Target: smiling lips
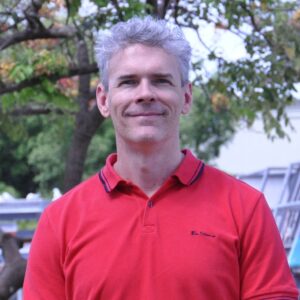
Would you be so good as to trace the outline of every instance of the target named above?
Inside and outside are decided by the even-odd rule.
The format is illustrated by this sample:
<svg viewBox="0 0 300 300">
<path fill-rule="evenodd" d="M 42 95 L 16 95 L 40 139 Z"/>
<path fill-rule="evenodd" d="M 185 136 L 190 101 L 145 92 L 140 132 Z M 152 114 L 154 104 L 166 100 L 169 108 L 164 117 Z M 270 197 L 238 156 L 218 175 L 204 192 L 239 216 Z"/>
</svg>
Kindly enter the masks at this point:
<svg viewBox="0 0 300 300">
<path fill-rule="evenodd" d="M 162 116 L 166 115 L 166 112 L 162 111 L 141 111 L 139 112 L 129 112 L 125 113 L 125 116 L 130 117 L 145 117 L 158 116 Z"/>
</svg>

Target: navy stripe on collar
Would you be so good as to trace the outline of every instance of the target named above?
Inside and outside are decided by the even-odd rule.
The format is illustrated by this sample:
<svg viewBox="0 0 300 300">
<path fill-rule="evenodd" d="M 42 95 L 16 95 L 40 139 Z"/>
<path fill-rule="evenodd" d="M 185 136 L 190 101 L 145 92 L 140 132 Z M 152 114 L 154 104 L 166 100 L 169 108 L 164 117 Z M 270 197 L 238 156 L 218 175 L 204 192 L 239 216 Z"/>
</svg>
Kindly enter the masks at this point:
<svg viewBox="0 0 300 300">
<path fill-rule="evenodd" d="M 107 193 L 111 192 L 111 190 L 109 186 L 108 182 L 104 175 L 102 171 L 102 169 L 101 169 L 98 174 L 100 180 L 103 185 L 105 190 Z"/>
<path fill-rule="evenodd" d="M 192 185 L 199 177 L 200 179 L 200 177 L 203 172 L 205 165 L 203 162 L 200 162 L 195 173 L 191 179 L 189 183 L 189 185 Z"/>
</svg>

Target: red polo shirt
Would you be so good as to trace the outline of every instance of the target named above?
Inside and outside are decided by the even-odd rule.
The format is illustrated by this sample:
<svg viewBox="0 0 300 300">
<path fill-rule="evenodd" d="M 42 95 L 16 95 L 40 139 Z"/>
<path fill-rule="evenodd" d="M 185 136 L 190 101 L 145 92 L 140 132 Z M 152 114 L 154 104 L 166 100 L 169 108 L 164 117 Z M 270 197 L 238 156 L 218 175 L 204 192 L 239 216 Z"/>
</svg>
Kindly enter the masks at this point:
<svg viewBox="0 0 300 300">
<path fill-rule="evenodd" d="M 224 173 L 204 164 L 193 156 L 189 151 L 185 151 L 185 157 L 176 171 L 150 199 L 137 186 L 120 178 L 111 165 L 117 160 L 116 154 L 109 156 L 106 165 L 101 171 L 60 198 L 47 208 L 41 218 L 32 243 L 24 287 L 24 300 L 57 300 L 61 299 L 84 300 L 166 300 L 207 299 L 211 300 L 266 299 L 297 299 L 297 290 L 289 269 L 282 243 L 271 213 L 262 194 L 249 186 Z"/>
</svg>

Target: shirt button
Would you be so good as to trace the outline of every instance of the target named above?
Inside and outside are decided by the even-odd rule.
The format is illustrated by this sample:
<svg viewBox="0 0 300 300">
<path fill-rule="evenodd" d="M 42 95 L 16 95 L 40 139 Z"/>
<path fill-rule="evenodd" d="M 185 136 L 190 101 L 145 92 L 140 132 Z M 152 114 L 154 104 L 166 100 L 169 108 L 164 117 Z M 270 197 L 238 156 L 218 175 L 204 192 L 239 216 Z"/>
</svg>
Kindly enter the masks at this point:
<svg viewBox="0 0 300 300">
<path fill-rule="evenodd" d="M 153 207 L 153 201 L 149 200 L 151 201 L 148 201 L 148 207 L 151 208 Z"/>
</svg>

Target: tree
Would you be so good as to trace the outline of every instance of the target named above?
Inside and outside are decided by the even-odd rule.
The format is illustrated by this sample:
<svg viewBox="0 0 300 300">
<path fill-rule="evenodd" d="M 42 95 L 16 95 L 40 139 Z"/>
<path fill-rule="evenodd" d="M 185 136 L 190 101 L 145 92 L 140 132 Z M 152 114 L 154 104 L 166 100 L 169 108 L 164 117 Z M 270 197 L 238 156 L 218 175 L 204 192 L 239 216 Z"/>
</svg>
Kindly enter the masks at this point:
<svg viewBox="0 0 300 300">
<path fill-rule="evenodd" d="M 182 136 L 184 141 L 202 154 L 207 153 L 217 154 L 220 145 L 228 139 L 234 131 L 236 122 L 242 118 L 250 127 L 258 114 L 262 115 L 266 133 L 271 137 L 285 135 L 281 125 L 282 120 L 288 125 L 288 121 L 284 108 L 293 101 L 292 93 L 295 83 L 299 81 L 300 61 L 300 12 L 297 1 L 263 0 L 242 0 L 238 1 L 222 0 L 159 0 L 136 1 L 96 0 L 90 1 L 97 6 L 95 10 L 85 15 L 79 15 L 80 0 L 57 0 L 3 0 L 0 5 L 0 48 L 1 52 L 0 71 L 0 118 L 1 124 L 14 124 L 16 119 L 30 115 L 58 116 L 63 119 L 74 118 L 74 127 L 65 166 L 65 191 L 80 181 L 87 152 L 93 137 L 104 120 L 98 113 L 95 103 L 95 89 L 97 82 L 97 67 L 94 61 L 92 47 L 95 30 L 108 28 L 117 21 L 125 20 L 134 15 L 153 14 L 160 18 L 166 18 L 184 28 L 193 28 L 197 33 L 200 41 L 208 51 L 208 59 L 217 63 L 217 72 L 210 77 L 204 79 L 200 71 L 203 66 L 201 59 L 194 62 L 194 84 L 196 88 L 196 105 L 191 119 L 185 121 Z M 213 24 L 217 30 L 230 31 L 243 38 L 248 56 L 235 61 L 226 61 L 214 48 L 206 46 L 201 36 L 201 26 L 204 22 Z M 20 271 L 11 274 L 11 282 Z M 14 131 L 14 126 L 8 126 L 7 132 Z"/>
<path fill-rule="evenodd" d="M 207 103 L 207 98 L 204 96 L 202 91 L 199 89 L 194 89 L 193 96 L 195 100 L 190 114 L 182 119 L 181 126 L 181 142 L 183 147 L 187 146 L 192 149 L 197 149 L 196 151 L 199 157 L 204 160 L 207 161 L 218 156 L 220 147 L 232 137 L 236 127 L 236 117 L 231 110 L 228 109 L 229 100 L 224 95 L 217 93 L 212 96 L 212 105 Z M 193 134 L 191 138 L 191 133 Z"/>
<path fill-rule="evenodd" d="M 208 151 L 217 155 L 220 145 L 228 139 L 237 121 L 243 119 L 250 127 L 258 114 L 262 115 L 266 133 L 271 137 L 285 135 L 281 125 L 282 121 L 289 124 L 284 108 L 293 101 L 292 92 L 295 84 L 299 79 L 299 14 L 296 1 L 262 1 L 247 0 L 234 2 L 222 0 L 189 1 L 185 0 L 110 1 L 98 0 L 90 1 L 98 6 L 91 12 L 79 15 L 80 0 L 70 1 L 17 0 L 11 1 L 5 0 L 1 6 L 0 24 L 1 74 L 0 91 L 2 116 L 13 118 L 31 114 L 57 114 L 63 118 L 70 114 L 75 118 L 74 129 L 66 161 L 64 180 L 64 190 L 68 190 L 81 180 L 85 160 L 89 145 L 93 137 L 104 120 L 99 114 L 95 102 L 95 89 L 97 82 L 97 67 L 93 58 L 93 33 L 100 28 L 105 29 L 120 20 L 125 20 L 134 15 L 153 14 L 160 18 L 166 18 L 184 28 L 192 28 L 198 33 L 199 41 L 204 44 L 201 35 L 201 24 L 206 23 L 214 24 L 216 30 L 230 31 L 239 36 L 244 40 L 248 55 L 236 61 L 227 61 L 214 49 L 205 45 L 209 53 L 207 58 L 218 63 L 217 72 L 212 77 L 204 79 L 200 72 L 203 65 L 201 60 L 194 61 L 195 76 L 193 84 L 202 90 L 200 102 L 204 99 L 211 108 L 206 110 L 206 114 L 212 113 L 206 120 L 221 120 L 223 115 L 227 121 L 220 121 L 217 126 L 225 130 L 207 130 L 221 137 L 225 131 L 226 138 L 219 138 L 217 143 L 212 141 L 202 128 L 208 128 L 211 124 L 206 124 L 190 137 L 184 134 L 190 144 L 202 154 Z M 201 123 L 203 117 L 194 115 L 195 125 Z M 216 121 L 212 126 L 216 127 Z"/>
<path fill-rule="evenodd" d="M 22 258 L 19 252 L 19 247 L 21 243 L 18 239 L 9 234 L 3 233 L 0 228 L 0 247 L 2 248 L 3 256 L 5 260 L 5 264 L 3 268 L 4 269 L 0 269 L 0 300 L 6 300 L 21 287 L 22 287 L 24 275 L 26 267 L 26 259 Z"/>
<path fill-rule="evenodd" d="M 28 164 L 28 140 L 29 136 L 34 136 L 40 129 L 38 120 L 33 121 L 28 119 L 25 125 L 23 120 L 12 123 L 10 119 L 4 116 L 2 116 L 0 123 L 0 159 L 1 163 L 0 174 L 1 182 L 6 183 L 5 190 L 0 188 L 0 194 L 5 191 L 8 192 L 7 185 L 11 186 L 21 194 L 25 194 L 29 192 L 35 192 L 38 187 L 37 183 L 33 182 L 32 179 L 34 177 L 35 173 L 34 167 Z"/>
</svg>

